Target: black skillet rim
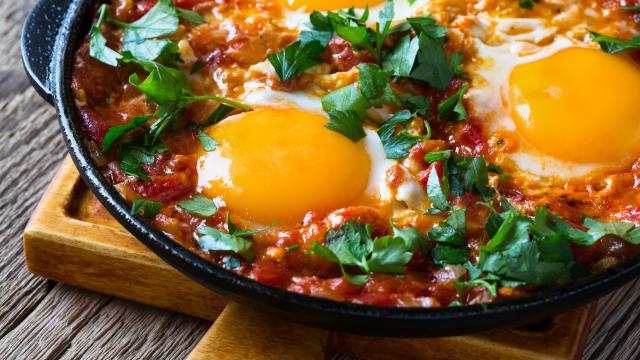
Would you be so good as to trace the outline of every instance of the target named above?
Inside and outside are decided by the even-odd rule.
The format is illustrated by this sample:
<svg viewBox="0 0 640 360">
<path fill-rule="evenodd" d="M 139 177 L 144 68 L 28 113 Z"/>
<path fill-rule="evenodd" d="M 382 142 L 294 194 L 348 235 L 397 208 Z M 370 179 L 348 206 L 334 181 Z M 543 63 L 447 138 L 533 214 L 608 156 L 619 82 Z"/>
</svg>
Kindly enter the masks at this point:
<svg viewBox="0 0 640 360">
<path fill-rule="evenodd" d="M 378 307 L 340 302 L 298 294 L 265 285 L 233 273 L 205 260 L 172 240 L 140 218 L 130 215 L 128 206 L 93 163 L 75 121 L 75 105 L 70 85 L 70 76 L 74 52 L 83 34 L 83 16 L 91 6 L 92 1 L 72 0 L 55 43 L 50 81 L 60 124 L 69 151 L 84 181 L 100 201 L 123 226 L 166 262 L 208 288 L 235 301 L 269 310 L 284 318 L 307 325 L 333 330 L 366 335 L 399 337 L 403 336 L 424 337 L 461 335 L 504 326 L 511 326 L 559 313 L 588 303 L 631 280 L 640 272 L 640 256 L 635 257 L 603 272 L 564 286 L 544 290 L 522 298 L 488 304 L 443 308 L 408 308 Z"/>
</svg>

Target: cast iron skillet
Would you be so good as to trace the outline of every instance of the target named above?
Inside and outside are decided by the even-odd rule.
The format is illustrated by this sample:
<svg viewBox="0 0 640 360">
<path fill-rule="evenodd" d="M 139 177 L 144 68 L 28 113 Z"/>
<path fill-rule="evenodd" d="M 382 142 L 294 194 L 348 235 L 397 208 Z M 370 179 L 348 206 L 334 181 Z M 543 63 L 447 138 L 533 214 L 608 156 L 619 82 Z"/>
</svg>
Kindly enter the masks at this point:
<svg viewBox="0 0 640 360">
<path fill-rule="evenodd" d="M 129 207 L 104 177 L 92 161 L 76 122 L 74 99 L 70 85 L 74 51 L 89 29 L 93 2 L 88 0 L 41 0 L 27 17 L 22 34 L 22 48 L 24 65 L 34 87 L 43 98 L 56 107 L 60 125 L 70 153 L 85 182 L 101 202 L 122 225 L 165 261 L 210 289 L 240 303 L 258 307 L 281 317 L 304 324 L 334 330 L 368 335 L 428 337 L 460 335 L 498 327 L 515 325 L 568 310 L 592 301 L 635 277 L 640 272 L 640 257 L 636 257 L 601 273 L 565 286 L 553 288 L 523 298 L 484 305 L 429 309 L 415 308 L 392 308 L 358 305 L 305 296 L 274 288 L 237 275 L 205 260 L 178 244 L 140 218 L 129 215 Z"/>
</svg>

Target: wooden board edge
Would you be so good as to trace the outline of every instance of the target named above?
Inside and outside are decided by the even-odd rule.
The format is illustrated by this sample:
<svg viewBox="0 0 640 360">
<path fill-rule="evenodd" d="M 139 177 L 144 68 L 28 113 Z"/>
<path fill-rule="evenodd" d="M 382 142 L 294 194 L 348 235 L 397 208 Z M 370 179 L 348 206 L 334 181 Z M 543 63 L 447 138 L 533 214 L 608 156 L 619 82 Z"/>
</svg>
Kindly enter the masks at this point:
<svg viewBox="0 0 640 360">
<path fill-rule="evenodd" d="M 321 360 L 326 358 L 326 348 L 329 332 L 296 324 L 273 317 L 254 309 L 230 303 L 217 320 L 187 358 L 187 360 L 205 360 L 212 359 L 221 360 L 252 359 L 275 360 Z"/>
<path fill-rule="evenodd" d="M 226 300 L 185 276 L 163 261 L 132 236 L 118 229 L 77 220 L 69 216 L 67 208 L 74 191 L 81 180 L 72 161 L 68 157 L 63 163 L 29 221 L 23 233 L 26 268 L 35 275 L 74 286 L 209 320 L 215 320 L 226 304 Z M 60 254 L 65 254 L 64 258 L 60 259 Z"/>
</svg>

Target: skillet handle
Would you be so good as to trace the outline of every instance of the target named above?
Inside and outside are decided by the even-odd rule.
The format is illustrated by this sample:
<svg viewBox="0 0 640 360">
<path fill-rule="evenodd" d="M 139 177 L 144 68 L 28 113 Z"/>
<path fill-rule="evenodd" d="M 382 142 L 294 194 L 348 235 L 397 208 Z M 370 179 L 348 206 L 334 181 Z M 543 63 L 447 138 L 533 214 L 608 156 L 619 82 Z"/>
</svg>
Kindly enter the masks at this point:
<svg viewBox="0 0 640 360">
<path fill-rule="evenodd" d="M 21 37 L 21 44 L 23 65 L 32 85 L 43 98 L 52 105 L 53 99 L 50 79 L 52 55 L 57 35 L 68 8 L 72 0 L 40 0 L 28 15 L 23 26 Z"/>
</svg>

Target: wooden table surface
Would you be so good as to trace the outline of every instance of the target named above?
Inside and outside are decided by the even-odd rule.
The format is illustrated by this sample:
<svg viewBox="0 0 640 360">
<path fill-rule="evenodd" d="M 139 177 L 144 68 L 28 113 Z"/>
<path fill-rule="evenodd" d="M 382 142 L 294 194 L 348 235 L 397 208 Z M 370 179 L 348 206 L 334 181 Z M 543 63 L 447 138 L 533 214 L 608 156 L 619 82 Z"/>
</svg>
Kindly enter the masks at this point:
<svg viewBox="0 0 640 360">
<path fill-rule="evenodd" d="M 209 327 L 209 322 L 152 308 L 127 301 L 71 287 L 33 276 L 25 269 L 21 235 L 27 221 L 66 152 L 53 109 L 39 97 L 31 87 L 24 73 L 20 59 L 19 36 L 24 18 L 36 0 L 0 0 L 0 125 L 0 359 L 183 359 L 190 351 Z M 640 359 L 640 279 L 600 301 L 587 348 L 584 355 L 584 359 Z"/>
</svg>

